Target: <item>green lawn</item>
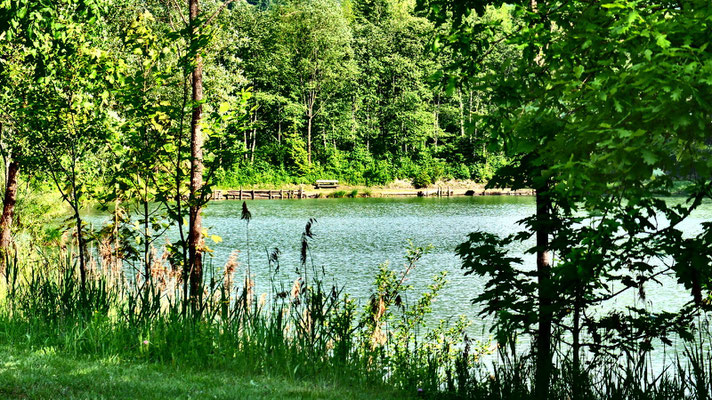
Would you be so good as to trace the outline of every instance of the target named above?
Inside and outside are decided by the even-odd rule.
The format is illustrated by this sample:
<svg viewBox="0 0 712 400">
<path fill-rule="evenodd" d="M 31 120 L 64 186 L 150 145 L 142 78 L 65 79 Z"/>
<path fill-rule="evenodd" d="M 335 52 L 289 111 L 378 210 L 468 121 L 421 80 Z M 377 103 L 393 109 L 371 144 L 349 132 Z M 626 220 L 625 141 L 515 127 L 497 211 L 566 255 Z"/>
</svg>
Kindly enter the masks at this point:
<svg viewBox="0 0 712 400">
<path fill-rule="evenodd" d="M 211 368 L 182 369 L 165 365 L 125 362 L 113 359 L 96 360 L 69 358 L 49 350 L 31 351 L 0 347 L 0 398 L 19 399 L 385 399 L 404 398 L 402 394 L 371 388 L 363 388 L 316 381 L 294 381 L 287 379 L 264 376 L 241 376 L 229 371 L 222 371 Z"/>
</svg>

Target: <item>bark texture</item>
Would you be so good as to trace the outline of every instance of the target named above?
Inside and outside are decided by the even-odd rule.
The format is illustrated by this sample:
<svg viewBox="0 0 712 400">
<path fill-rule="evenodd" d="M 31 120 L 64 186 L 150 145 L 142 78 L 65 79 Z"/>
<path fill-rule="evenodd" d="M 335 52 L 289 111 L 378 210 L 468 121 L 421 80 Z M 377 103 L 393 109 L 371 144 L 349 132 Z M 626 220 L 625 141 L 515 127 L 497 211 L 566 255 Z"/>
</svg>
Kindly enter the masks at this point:
<svg viewBox="0 0 712 400">
<path fill-rule="evenodd" d="M 19 163 L 13 159 L 8 165 L 2 215 L 0 218 L 0 257 L 3 257 L 0 261 L 0 273 L 5 273 L 6 265 L 6 258 L 10 244 L 11 238 L 11 232 L 17 193 L 17 177 L 19 170 Z"/>
<path fill-rule="evenodd" d="M 548 194 L 548 186 L 546 184 L 536 190 L 536 227 L 537 267 L 539 311 L 536 348 L 536 381 L 535 394 L 537 399 L 547 400 L 549 395 L 551 372 L 551 361 L 552 357 L 551 350 L 552 321 L 551 280 L 551 259 L 549 237 L 549 229 L 551 218 L 551 204 Z"/>
<path fill-rule="evenodd" d="M 202 126 L 203 74 L 203 63 L 200 51 L 196 51 L 194 66 L 192 73 L 192 96 L 193 108 L 191 122 L 191 137 L 190 146 L 191 154 L 190 185 L 189 232 L 188 238 L 189 246 L 189 265 L 190 293 L 192 304 L 198 304 L 201 296 L 203 275 L 202 260 L 202 202 L 201 195 L 203 183 L 203 143 Z M 199 12 L 199 0 L 188 0 L 191 34 L 191 45 L 195 48 L 199 33 L 196 25 Z"/>
</svg>

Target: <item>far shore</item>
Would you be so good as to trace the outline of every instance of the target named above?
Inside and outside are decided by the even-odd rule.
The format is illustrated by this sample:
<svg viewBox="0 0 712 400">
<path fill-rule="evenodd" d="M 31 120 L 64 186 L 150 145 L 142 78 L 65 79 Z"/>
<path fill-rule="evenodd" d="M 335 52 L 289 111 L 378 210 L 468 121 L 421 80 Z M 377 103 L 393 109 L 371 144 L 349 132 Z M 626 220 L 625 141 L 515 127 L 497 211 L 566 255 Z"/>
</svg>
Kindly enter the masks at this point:
<svg viewBox="0 0 712 400">
<path fill-rule="evenodd" d="M 481 196 L 530 196 L 534 194 L 531 189 L 512 190 L 508 189 L 486 189 L 484 184 L 467 181 L 450 181 L 438 182 L 425 188 L 415 188 L 409 182 L 399 181 L 385 186 L 363 186 L 339 185 L 335 188 L 324 188 L 318 189 L 311 185 L 287 185 L 279 187 L 269 187 L 262 186 L 230 188 L 221 187 L 213 189 L 213 200 L 290 199 L 361 197 L 444 197 Z"/>
</svg>

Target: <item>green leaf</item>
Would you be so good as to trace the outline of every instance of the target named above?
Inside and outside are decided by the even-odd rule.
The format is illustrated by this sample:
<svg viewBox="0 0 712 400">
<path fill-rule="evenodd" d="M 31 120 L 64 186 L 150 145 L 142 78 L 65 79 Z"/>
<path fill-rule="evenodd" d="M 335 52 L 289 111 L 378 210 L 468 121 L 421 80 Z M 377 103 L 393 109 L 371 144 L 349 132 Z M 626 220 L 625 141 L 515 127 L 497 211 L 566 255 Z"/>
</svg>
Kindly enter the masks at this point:
<svg viewBox="0 0 712 400">
<path fill-rule="evenodd" d="M 601 7 L 606 9 L 621 8 L 621 9 L 626 7 L 625 6 L 621 4 L 617 3 L 608 3 L 606 4 L 602 4 Z"/>
<path fill-rule="evenodd" d="M 655 154 L 648 150 L 645 149 L 641 152 L 644 162 L 649 165 L 653 165 L 660 159 Z"/>
<path fill-rule="evenodd" d="M 580 78 L 584 71 L 584 67 L 580 65 L 578 65 L 574 67 L 574 75 L 576 78 Z"/>
<path fill-rule="evenodd" d="M 667 35 L 659 33 L 656 33 L 655 36 L 657 45 L 662 48 L 665 49 L 669 48 L 671 44 L 671 42 L 666 39 Z"/>
</svg>

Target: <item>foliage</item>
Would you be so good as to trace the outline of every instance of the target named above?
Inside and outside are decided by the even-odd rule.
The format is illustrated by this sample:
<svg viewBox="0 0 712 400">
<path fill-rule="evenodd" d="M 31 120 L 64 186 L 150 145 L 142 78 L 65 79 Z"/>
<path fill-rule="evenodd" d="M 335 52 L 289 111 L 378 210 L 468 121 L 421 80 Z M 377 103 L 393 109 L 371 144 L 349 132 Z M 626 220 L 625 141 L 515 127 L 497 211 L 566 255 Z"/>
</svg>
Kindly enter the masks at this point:
<svg viewBox="0 0 712 400">
<path fill-rule="evenodd" d="M 684 239 L 677 227 L 709 194 L 709 179 L 699 176 L 685 205 L 674 205 L 656 197 L 669 192 L 675 178 L 693 176 L 709 168 L 709 161 L 698 156 L 708 148 L 706 123 L 712 91 L 707 81 L 696 79 L 700 67 L 709 63 L 707 50 L 709 3 L 692 2 L 683 8 L 664 2 L 618 1 L 592 5 L 579 2 L 539 1 L 502 6 L 502 2 L 459 2 L 422 1 L 433 20 L 449 24 L 447 49 L 455 53 L 455 62 L 443 70 L 443 80 L 453 86 L 473 87 L 473 76 L 485 76 L 490 102 L 497 110 L 485 121 L 514 162 L 498 170 L 490 186 L 533 187 L 537 194 L 536 214 L 522 221 L 525 231 L 503 239 L 476 232 L 458 250 L 467 272 L 489 277 L 487 290 L 474 298 L 485 305 L 484 312 L 496 316 L 501 338 L 519 330 L 536 335 L 536 397 L 547 398 L 552 380 L 552 338 L 568 344 L 561 333 L 553 333 L 553 326 L 571 334 L 570 350 L 575 375 L 585 367 L 580 364 L 583 347 L 591 352 L 588 364 L 617 351 L 651 351 L 654 338 L 669 344 L 671 334 L 690 341 L 693 318 L 706 310 L 704 284 L 709 258 L 702 245 L 707 234 Z M 630 307 L 603 315 L 591 311 L 627 292 L 637 290 L 644 299 L 646 289 L 662 275 L 673 276 L 691 292 L 690 301 L 675 311 Z M 507 255 L 506 247 L 536 237 L 536 244 L 528 252 L 536 255 L 536 270 Z M 512 74 L 493 73 L 488 55 L 503 43 L 513 48 L 506 63 Z M 487 5 L 511 14 L 514 23 L 486 17 Z M 667 80 L 696 82 L 674 92 Z M 692 258 L 686 249 L 692 249 L 698 256 Z M 574 398 L 583 395 L 575 386 Z"/>
<path fill-rule="evenodd" d="M 243 164 L 235 174 L 226 167 L 220 186 L 228 186 L 243 169 L 249 173 L 255 163 L 264 163 L 274 170 L 284 167 L 293 183 L 301 177 L 314 174 L 318 178 L 336 178 L 350 184 L 385 184 L 395 179 L 413 179 L 413 172 L 400 170 L 399 165 L 418 161 L 424 154 L 438 164 L 463 163 L 472 171 L 487 170 L 488 159 L 499 156 L 497 152 L 483 154 L 479 149 L 487 135 L 465 128 L 479 111 L 476 92 L 448 94 L 431 87 L 429 78 L 437 69 L 437 62 L 428 55 L 427 40 L 437 29 L 426 20 L 416 16 L 411 4 L 392 1 L 375 2 L 359 0 L 338 5 L 325 1 L 289 2 L 264 8 L 241 4 L 220 18 L 245 33 L 234 49 L 248 83 L 255 91 L 253 126 L 242 138 L 245 151 Z M 429 172 L 433 181 L 456 175 L 464 179 L 487 180 L 487 173 L 465 174 L 435 168 Z M 343 159 L 351 159 L 344 173 Z"/>
<path fill-rule="evenodd" d="M 427 188 L 432 183 L 431 179 L 429 175 L 426 171 L 421 170 L 413 179 L 412 182 L 413 187 L 417 189 L 423 188 Z"/>
</svg>

